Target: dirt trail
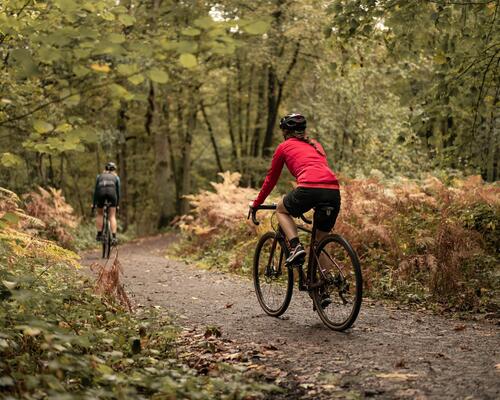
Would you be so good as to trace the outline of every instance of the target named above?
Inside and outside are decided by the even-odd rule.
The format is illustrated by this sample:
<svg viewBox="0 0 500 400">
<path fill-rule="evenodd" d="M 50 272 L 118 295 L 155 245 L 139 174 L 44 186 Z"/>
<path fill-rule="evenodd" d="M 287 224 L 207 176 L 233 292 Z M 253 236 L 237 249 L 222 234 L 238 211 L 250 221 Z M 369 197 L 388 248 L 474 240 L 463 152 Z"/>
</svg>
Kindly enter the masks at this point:
<svg viewBox="0 0 500 400">
<path fill-rule="evenodd" d="M 390 308 L 366 300 L 354 327 L 348 333 L 338 333 L 325 328 L 312 309 L 311 301 L 305 293 L 295 291 L 288 311 L 279 319 L 266 316 L 257 302 L 251 280 L 215 271 L 209 271 L 168 259 L 163 254 L 173 239 L 171 235 L 137 241 L 120 247 L 120 260 L 125 269 L 124 282 L 138 304 L 163 306 L 175 313 L 182 326 L 203 328 L 208 325 L 218 325 L 224 336 L 243 346 L 249 343 L 270 344 L 277 348 L 275 356 L 262 360 L 288 372 L 287 379 L 297 382 L 297 392 L 289 398 L 366 398 L 389 399 L 412 398 L 427 399 L 500 399 L 500 332 L 497 326 L 488 323 L 453 320 L 420 312 L 412 312 Z M 97 253 L 89 253 L 84 258 L 84 265 L 99 260 Z"/>
</svg>

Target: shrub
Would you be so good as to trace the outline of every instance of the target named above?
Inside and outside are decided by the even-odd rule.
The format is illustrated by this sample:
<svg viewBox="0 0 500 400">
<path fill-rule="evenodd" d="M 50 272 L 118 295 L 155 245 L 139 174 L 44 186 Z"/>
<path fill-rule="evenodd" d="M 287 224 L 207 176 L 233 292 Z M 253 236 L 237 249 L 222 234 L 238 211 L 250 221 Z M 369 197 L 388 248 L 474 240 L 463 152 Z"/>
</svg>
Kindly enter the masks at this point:
<svg viewBox="0 0 500 400">
<path fill-rule="evenodd" d="M 19 206 L 19 199 L 10 192 L 0 190 L 0 388 L 3 398 L 98 398 L 105 399 L 132 398 L 136 399 L 157 398 L 176 399 L 180 398 L 213 399 L 250 399 L 268 398 L 269 393 L 278 389 L 275 385 L 259 383 L 260 377 L 245 373 L 247 367 L 233 360 L 234 368 L 227 362 L 205 361 L 204 364 L 211 372 L 209 377 L 190 367 L 179 357 L 183 354 L 196 355 L 198 365 L 204 354 L 192 353 L 189 343 L 183 343 L 178 339 L 179 329 L 161 314 L 146 310 L 134 314 L 128 312 L 110 296 L 117 292 L 129 307 L 118 279 L 120 267 L 117 261 L 107 272 L 101 271 L 97 285 L 99 295 L 93 282 L 76 271 L 78 256 L 71 251 L 23 230 L 24 221 L 29 219 Z M 203 351 L 209 346 L 207 338 Z"/>
<path fill-rule="evenodd" d="M 74 239 L 73 231 L 78 224 L 79 220 L 75 215 L 72 207 L 66 202 L 61 190 L 50 188 L 46 190 L 39 186 L 36 191 L 33 191 L 24 195 L 25 207 L 28 214 L 39 219 L 45 223 L 46 228 L 44 232 L 47 239 L 52 239 L 66 247 L 72 247 Z"/>
</svg>

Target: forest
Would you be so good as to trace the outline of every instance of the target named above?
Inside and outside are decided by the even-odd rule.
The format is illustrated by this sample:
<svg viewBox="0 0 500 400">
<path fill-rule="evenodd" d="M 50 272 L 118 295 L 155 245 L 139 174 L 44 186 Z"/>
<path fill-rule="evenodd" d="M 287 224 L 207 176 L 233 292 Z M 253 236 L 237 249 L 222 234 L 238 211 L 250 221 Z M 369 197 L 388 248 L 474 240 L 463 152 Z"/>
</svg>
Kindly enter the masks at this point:
<svg viewBox="0 0 500 400">
<path fill-rule="evenodd" d="M 498 326 L 500 319 L 500 104 L 500 0 L 0 0 L 0 397 L 34 399 L 54 398 L 235 399 L 499 398 Z M 277 229 L 272 213 L 260 214 L 261 227 L 246 220 L 249 202 L 254 200 L 268 170 L 276 146 L 284 140 L 279 128 L 280 117 L 295 111 L 307 117 L 307 134 L 321 143 L 340 184 L 343 204 L 334 231 L 347 238 L 359 256 L 363 278 L 363 304 L 357 322 L 343 334 L 322 327 L 312 313 L 310 297 L 296 293 L 286 317 L 265 317 L 250 283 L 256 245 L 266 230 Z M 96 179 L 108 162 L 115 162 L 121 181 L 118 244 L 109 263 L 97 256 L 91 205 Z M 268 202 L 275 202 L 293 187 L 293 176 L 285 169 Z"/>
<path fill-rule="evenodd" d="M 125 231 L 132 225 L 139 234 L 153 232 L 189 209 L 185 196 L 206 187 L 223 171 L 241 171 L 243 185 L 257 186 L 262 181 L 275 145 L 281 140 L 277 125 L 280 115 L 298 110 L 309 118 L 309 134 L 323 143 L 335 172 L 348 177 L 419 177 L 431 171 L 440 176 L 481 175 L 485 181 L 494 182 L 499 176 L 498 100 L 500 84 L 499 69 L 498 2 L 406 1 L 402 0 L 312 1 L 166 1 L 77 1 L 67 0 L 43 1 L 4 0 L 0 7 L 0 56 L 3 61 L 0 83 L 1 185 L 21 193 L 38 186 L 60 188 L 80 215 L 88 215 L 95 176 L 108 160 L 117 161 L 124 186 L 121 219 Z"/>
</svg>

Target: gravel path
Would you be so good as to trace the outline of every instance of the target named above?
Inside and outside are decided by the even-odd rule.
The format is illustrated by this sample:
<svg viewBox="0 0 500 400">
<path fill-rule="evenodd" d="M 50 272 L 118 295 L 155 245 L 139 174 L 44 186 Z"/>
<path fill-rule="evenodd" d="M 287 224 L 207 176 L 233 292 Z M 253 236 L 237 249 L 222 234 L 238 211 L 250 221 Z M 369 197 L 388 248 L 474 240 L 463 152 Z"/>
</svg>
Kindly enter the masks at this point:
<svg viewBox="0 0 500 400">
<path fill-rule="evenodd" d="M 286 380 L 294 381 L 294 392 L 286 397 L 290 398 L 463 399 L 500 399 L 500 327 L 488 323 L 454 320 L 421 312 L 406 311 L 388 307 L 366 299 L 355 326 L 346 333 L 338 333 L 325 328 L 313 310 L 308 295 L 295 290 L 289 310 L 279 319 L 266 316 L 258 304 L 251 279 L 214 271 L 209 271 L 166 258 L 163 253 L 174 237 L 168 235 L 140 240 L 120 246 L 120 260 L 125 270 L 124 281 L 136 304 L 146 306 L 160 305 L 176 315 L 180 324 L 186 327 L 203 329 L 208 325 L 218 325 L 224 337 L 244 346 L 250 344 L 265 345 L 274 349 L 273 356 L 261 360 L 287 372 Z M 100 261 L 96 252 L 84 255 L 84 264 Z"/>
</svg>

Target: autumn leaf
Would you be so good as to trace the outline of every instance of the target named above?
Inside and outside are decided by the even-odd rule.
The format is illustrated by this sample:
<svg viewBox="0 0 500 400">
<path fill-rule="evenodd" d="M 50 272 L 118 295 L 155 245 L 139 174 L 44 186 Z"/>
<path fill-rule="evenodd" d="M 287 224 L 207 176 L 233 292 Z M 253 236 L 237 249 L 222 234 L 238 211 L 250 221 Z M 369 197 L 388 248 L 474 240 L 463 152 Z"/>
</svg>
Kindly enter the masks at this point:
<svg viewBox="0 0 500 400">
<path fill-rule="evenodd" d="M 90 65 L 90 67 L 91 69 L 98 72 L 109 73 L 111 69 L 110 69 L 109 65 L 105 64 L 98 64 L 94 63 Z"/>
</svg>

